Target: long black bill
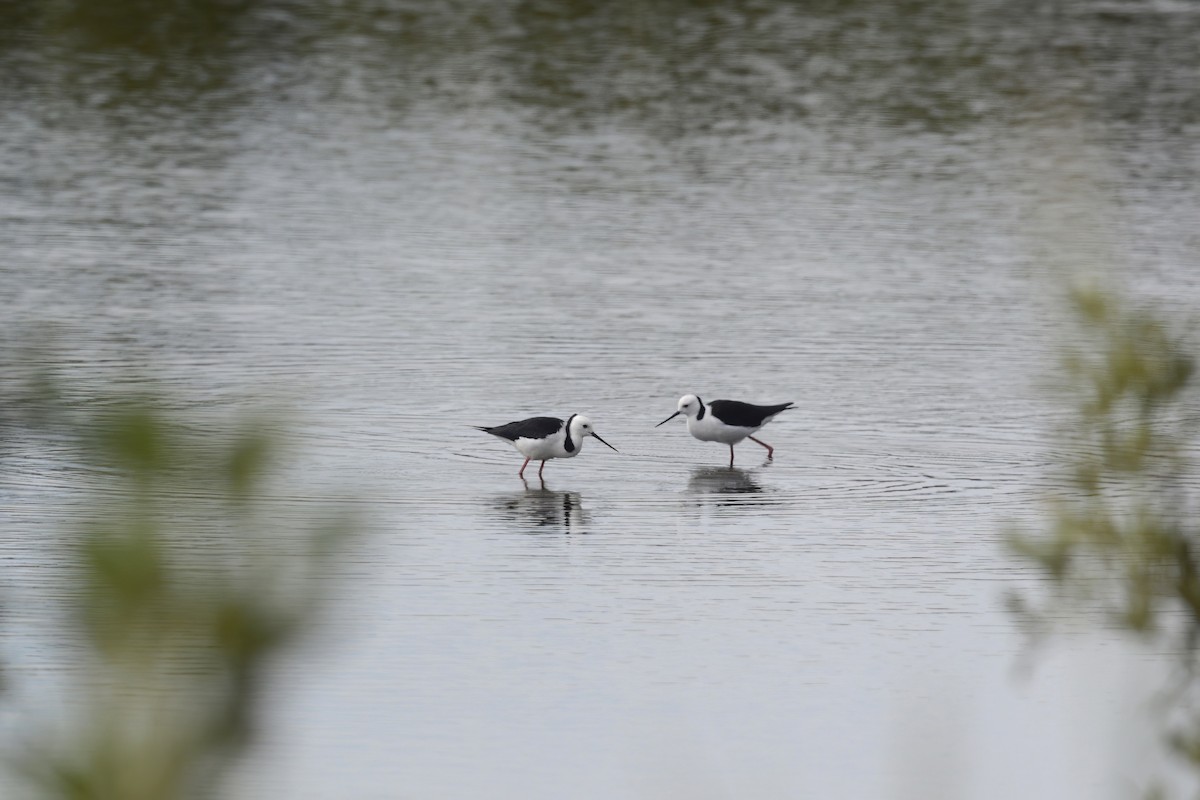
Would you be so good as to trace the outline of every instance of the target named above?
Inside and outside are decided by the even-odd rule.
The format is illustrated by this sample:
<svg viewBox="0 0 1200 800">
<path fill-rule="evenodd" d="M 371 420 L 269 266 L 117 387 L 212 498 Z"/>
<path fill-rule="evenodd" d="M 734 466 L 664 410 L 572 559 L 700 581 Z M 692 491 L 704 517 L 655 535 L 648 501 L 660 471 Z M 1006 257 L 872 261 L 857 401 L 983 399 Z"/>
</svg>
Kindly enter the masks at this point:
<svg viewBox="0 0 1200 800">
<path fill-rule="evenodd" d="M 595 438 L 596 438 L 611 449 L 612 449 L 616 452 L 620 452 L 616 448 L 604 440 L 597 434 L 593 432 L 594 433 L 589 434 Z"/>
<path fill-rule="evenodd" d="M 658 427 L 674 418 L 682 412 L 677 411 L 669 417 L 656 425 L 655 427 Z"/>
</svg>

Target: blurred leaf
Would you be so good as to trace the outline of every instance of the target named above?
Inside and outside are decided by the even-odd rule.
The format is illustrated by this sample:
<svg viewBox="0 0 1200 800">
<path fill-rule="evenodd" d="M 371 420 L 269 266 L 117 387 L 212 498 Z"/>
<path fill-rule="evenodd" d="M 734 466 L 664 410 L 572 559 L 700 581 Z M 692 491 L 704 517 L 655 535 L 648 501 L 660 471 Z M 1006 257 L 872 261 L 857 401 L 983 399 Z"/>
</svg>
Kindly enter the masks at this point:
<svg viewBox="0 0 1200 800">
<path fill-rule="evenodd" d="M 1090 287 L 1073 291 L 1070 297 L 1082 334 L 1064 356 L 1061 373 L 1064 380 L 1062 396 L 1076 405 L 1071 424 L 1062 431 L 1060 470 L 1068 488 L 1057 491 L 1047 530 L 1034 534 L 1022 531 L 1007 536 L 1011 551 L 1041 568 L 1051 595 L 1039 603 L 1024 594 L 1008 600 L 1013 612 L 1047 630 L 1068 604 L 1102 615 L 1130 632 L 1151 639 L 1170 639 L 1180 651 L 1187 676 L 1178 690 L 1168 740 L 1174 750 L 1200 769 L 1200 715 L 1186 716 L 1200 701 L 1200 673 L 1192 668 L 1200 641 L 1200 566 L 1196 558 L 1200 534 L 1186 494 L 1179 488 L 1196 482 L 1186 453 L 1194 449 L 1194 427 L 1188 422 L 1194 364 L 1190 344 L 1147 310 L 1129 309 L 1116 295 Z"/>
<path fill-rule="evenodd" d="M 76 584 L 62 595 L 73 598 L 78 640 L 87 646 L 89 670 L 71 685 L 69 706 L 79 714 L 74 727 L 41 734 L 39 745 L 30 744 L 21 769 L 42 797 L 99 800 L 171 800 L 216 795 L 224 773 L 251 741 L 257 717 L 258 691 L 274 656 L 312 628 L 329 580 L 334 557 L 347 542 L 350 521 L 337 509 L 309 509 L 290 515 L 263 491 L 277 448 L 272 427 L 252 418 L 230 425 L 230 435 L 192 425 L 151 398 L 97 398 L 70 423 L 88 472 L 99 481 L 73 530 Z M 280 526 L 280 517 L 301 521 Z"/>
</svg>

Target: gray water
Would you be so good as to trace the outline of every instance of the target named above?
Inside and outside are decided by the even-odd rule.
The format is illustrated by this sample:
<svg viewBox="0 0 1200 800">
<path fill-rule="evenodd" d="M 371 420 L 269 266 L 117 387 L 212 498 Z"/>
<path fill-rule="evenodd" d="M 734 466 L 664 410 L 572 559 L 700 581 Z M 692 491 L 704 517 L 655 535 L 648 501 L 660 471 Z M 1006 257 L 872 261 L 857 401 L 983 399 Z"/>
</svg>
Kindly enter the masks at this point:
<svg viewBox="0 0 1200 800">
<path fill-rule="evenodd" d="M 946 4 L 613 4 L 513 2 L 472 12 L 454 4 L 226 7 L 205 20 L 108 16 L 82 3 L 6 19 L 0 129 L 0 293 L 10 338 L 49 325 L 76 393 L 105 392 L 113 379 L 151 378 L 203 427 L 257 397 L 286 398 L 295 419 L 283 514 L 303 518 L 308 501 L 354 493 L 372 527 L 343 566 L 343 589 L 320 635 L 279 667 L 261 740 L 232 790 L 237 797 L 356 798 L 846 797 L 1128 798 L 1157 771 L 1144 683 L 1159 658 L 1126 647 L 1116 634 L 1067 637 L 1033 659 L 1003 600 L 1034 577 L 1002 547 L 1008 524 L 1037 524 L 1056 479 L 1053 431 L 1063 412 L 1044 392 L 1062 340 L 1061 274 L 1082 266 L 1115 272 L 1129 292 L 1181 314 L 1200 302 L 1195 238 L 1200 15 L 1191 3 Z M 59 590 L 42 579 L 62 510 L 89 478 L 43 442 L 25 441 L 5 459 L 6 660 L 16 699 L 5 714 L 21 720 L 57 671 L 41 604 Z M 747 441 L 729 470 L 725 447 L 691 439 L 680 421 L 655 429 L 683 393 L 797 405 L 761 432 L 776 458 Z M 591 441 L 578 458 L 547 463 L 545 485 L 518 480 L 519 454 L 470 426 L 586 412 L 619 455 Z"/>
</svg>

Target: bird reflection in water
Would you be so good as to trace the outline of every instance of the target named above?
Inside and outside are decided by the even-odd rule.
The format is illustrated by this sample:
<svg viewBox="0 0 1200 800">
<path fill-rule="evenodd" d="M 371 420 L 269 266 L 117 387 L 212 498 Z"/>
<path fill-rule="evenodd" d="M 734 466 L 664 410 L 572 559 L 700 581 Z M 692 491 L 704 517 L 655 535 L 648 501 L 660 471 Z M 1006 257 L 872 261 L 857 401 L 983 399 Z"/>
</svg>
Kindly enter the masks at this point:
<svg viewBox="0 0 1200 800">
<path fill-rule="evenodd" d="M 722 505 L 755 505 L 767 502 L 763 487 L 758 484 L 751 472 L 734 467 L 699 467 L 692 471 L 688 484 L 688 492 L 705 500 L 710 500 Z"/>
<path fill-rule="evenodd" d="M 523 492 L 498 498 L 498 507 L 506 517 L 533 532 L 547 532 L 582 533 L 587 520 L 582 504 L 581 494 L 577 492 L 549 490 L 543 482 L 538 488 L 528 488 Z"/>
</svg>

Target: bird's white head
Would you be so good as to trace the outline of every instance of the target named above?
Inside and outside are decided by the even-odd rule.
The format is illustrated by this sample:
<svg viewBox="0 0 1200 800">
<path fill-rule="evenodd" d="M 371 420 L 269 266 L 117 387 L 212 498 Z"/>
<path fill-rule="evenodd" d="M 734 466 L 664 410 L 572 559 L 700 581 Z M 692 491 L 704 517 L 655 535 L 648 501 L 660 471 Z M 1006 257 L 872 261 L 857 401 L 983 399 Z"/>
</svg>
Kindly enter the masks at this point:
<svg viewBox="0 0 1200 800">
<path fill-rule="evenodd" d="M 696 416 L 699 412 L 701 407 L 701 401 L 696 395 L 688 394 L 680 398 L 677 405 L 678 411 L 688 417 Z"/>
<path fill-rule="evenodd" d="M 680 398 L 677 405 L 677 411 L 665 420 L 659 423 L 655 427 L 659 426 L 682 414 L 689 418 L 697 416 L 702 408 L 701 400 L 695 395 L 691 394 L 687 394 Z"/>
<path fill-rule="evenodd" d="M 601 438 L 595 431 L 593 424 L 589 418 L 583 415 L 577 414 L 570 419 L 570 432 L 573 438 L 577 441 L 582 442 L 584 438 L 589 436 L 596 438 L 611 449 L 615 450 L 617 449 Z"/>
</svg>

